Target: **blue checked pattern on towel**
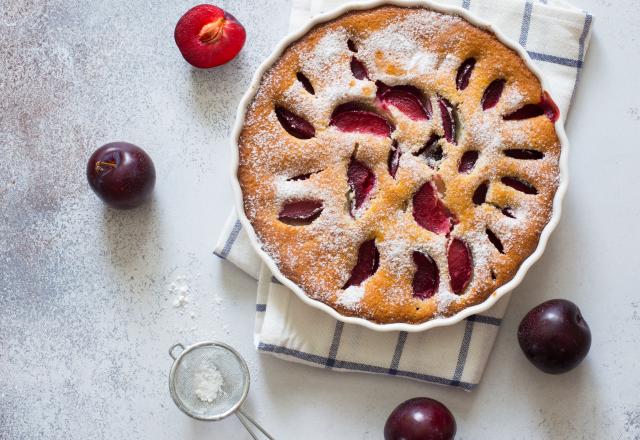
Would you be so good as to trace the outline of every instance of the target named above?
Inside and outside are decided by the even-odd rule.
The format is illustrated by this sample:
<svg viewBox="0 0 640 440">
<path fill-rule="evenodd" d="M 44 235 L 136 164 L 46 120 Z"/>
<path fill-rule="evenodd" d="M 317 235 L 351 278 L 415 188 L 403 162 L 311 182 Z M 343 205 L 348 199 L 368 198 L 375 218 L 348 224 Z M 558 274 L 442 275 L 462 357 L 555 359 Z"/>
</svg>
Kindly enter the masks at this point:
<svg viewBox="0 0 640 440">
<path fill-rule="evenodd" d="M 275 279 L 254 251 L 234 211 L 227 221 L 214 252 L 217 256 L 234 264 L 258 281 L 254 342 L 258 350 L 288 360 L 337 371 L 364 372 L 403 377 L 470 390 L 478 384 L 495 340 L 509 300 L 509 295 L 503 298 L 490 310 L 481 315 L 472 316 L 456 325 L 418 333 L 395 332 L 381 333 L 337 321 L 323 312 L 307 306 Z M 458 5 L 495 24 L 505 33 L 524 47 L 546 77 L 550 90 L 564 117 L 575 94 L 590 36 L 592 16 L 561 0 L 442 0 L 443 4 Z M 299 28 L 312 16 L 343 4 L 343 0 L 292 0 L 291 29 Z"/>
</svg>

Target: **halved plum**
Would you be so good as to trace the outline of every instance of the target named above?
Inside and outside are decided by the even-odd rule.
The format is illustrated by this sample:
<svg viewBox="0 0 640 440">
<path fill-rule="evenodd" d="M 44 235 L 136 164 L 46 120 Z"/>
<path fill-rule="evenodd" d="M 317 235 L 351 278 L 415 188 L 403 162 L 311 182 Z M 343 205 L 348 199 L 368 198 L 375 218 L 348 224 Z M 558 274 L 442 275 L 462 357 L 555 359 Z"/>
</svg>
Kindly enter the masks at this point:
<svg viewBox="0 0 640 440">
<path fill-rule="evenodd" d="M 192 65 L 198 68 L 210 68 L 227 63 L 237 55 L 245 43 L 246 37 L 246 31 L 236 18 L 219 7 L 209 4 L 201 4 L 190 9 L 181 17 L 175 27 L 174 36 L 175 41 L 184 59 Z"/>
</svg>

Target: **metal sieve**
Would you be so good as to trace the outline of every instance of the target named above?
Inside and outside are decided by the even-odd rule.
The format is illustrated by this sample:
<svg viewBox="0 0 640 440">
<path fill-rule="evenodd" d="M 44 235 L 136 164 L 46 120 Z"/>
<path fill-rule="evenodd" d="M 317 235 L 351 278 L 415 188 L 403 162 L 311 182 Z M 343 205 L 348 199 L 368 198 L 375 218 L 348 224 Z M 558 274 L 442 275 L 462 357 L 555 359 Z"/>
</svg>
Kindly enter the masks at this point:
<svg viewBox="0 0 640 440">
<path fill-rule="evenodd" d="M 253 439 L 258 439 L 256 433 L 252 427 L 256 428 L 269 439 L 274 440 L 256 421 L 241 410 L 241 406 L 245 400 L 249 391 L 250 379 L 249 371 L 245 361 L 237 351 L 228 345 L 220 342 L 209 341 L 199 343 L 186 347 L 180 343 L 173 345 L 169 350 L 169 354 L 174 361 L 170 371 L 169 380 L 169 387 L 171 396 L 179 409 L 192 418 L 205 421 L 217 421 L 227 417 L 232 414 L 236 415 Z M 217 381 L 216 396 L 203 398 L 198 387 L 202 387 L 202 380 L 212 379 L 211 372 Z"/>
</svg>

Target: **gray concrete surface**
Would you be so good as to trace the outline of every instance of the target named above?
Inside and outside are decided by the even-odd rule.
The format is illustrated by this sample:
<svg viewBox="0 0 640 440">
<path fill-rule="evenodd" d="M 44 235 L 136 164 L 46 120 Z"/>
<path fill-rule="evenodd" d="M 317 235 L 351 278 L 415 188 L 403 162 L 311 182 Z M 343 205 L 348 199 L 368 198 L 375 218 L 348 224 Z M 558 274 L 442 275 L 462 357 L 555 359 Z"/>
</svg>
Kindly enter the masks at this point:
<svg viewBox="0 0 640 440">
<path fill-rule="evenodd" d="M 480 388 L 470 394 L 406 380 L 329 372 L 258 355 L 251 345 L 255 281 L 212 255 L 213 244 L 232 203 L 228 179 L 229 148 L 227 140 L 237 103 L 257 65 L 286 31 L 289 9 L 288 0 L 240 0 L 221 2 L 248 27 L 248 42 L 238 59 L 214 71 L 194 71 L 183 61 L 172 40 L 175 21 L 193 2 L 150 0 L 143 1 L 1 0 L 0 11 L 0 439 L 232 439 L 247 438 L 234 418 L 213 424 L 192 421 L 178 411 L 170 399 L 166 383 L 170 362 L 166 349 L 174 342 L 219 338 L 237 347 L 248 359 L 254 380 L 247 406 L 279 439 L 378 439 L 390 408 L 406 398 L 425 394 L 442 400 L 457 414 L 460 439 L 640 439 L 640 311 L 639 272 L 640 107 L 640 13 L 634 0 L 573 0 L 597 15 L 591 47 L 567 130 L 572 143 L 570 188 L 565 205 L 566 211 L 546 253 L 517 290 Z M 520 318 L 532 306 L 551 297 L 565 297 L 578 302 L 593 330 L 593 345 L 588 360 L 574 372 L 558 377 L 543 375 L 528 364 L 518 348 L 515 331 Z M 84 172 L 86 158 L 97 146 L 113 140 L 130 140 L 148 150 L 157 165 L 158 181 L 153 202 L 133 212 L 116 212 L 105 208 L 87 187 Z M 177 309 L 168 285 L 180 275 L 189 278 L 190 304 Z"/>
</svg>

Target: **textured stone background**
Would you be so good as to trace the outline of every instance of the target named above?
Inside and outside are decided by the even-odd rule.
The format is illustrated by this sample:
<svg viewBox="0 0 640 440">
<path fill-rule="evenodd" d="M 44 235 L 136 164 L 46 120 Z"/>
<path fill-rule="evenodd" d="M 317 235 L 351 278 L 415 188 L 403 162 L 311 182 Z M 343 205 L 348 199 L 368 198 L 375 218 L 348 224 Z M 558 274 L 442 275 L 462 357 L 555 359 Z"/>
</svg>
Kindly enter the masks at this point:
<svg viewBox="0 0 640 440">
<path fill-rule="evenodd" d="M 255 68 L 285 32 L 290 7 L 287 0 L 238 0 L 219 3 L 234 13 L 248 29 L 248 43 L 238 59 L 214 71 L 194 71 L 181 59 L 172 38 L 175 21 L 193 2 L 150 0 L 59 1 L 1 0 L 0 15 L 0 439 L 244 439 L 238 420 L 230 419 L 213 425 L 192 421 L 176 410 L 166 389 L 170 361 L 166 350 L 173 342 L 220 338 L 237 347 L 248 359 L 254 382 L 247 406 L 279 438 L 379 438 L 386 415 L 400 401 L 420 394 L 444 400 L 458 417 L 460 439 L 640 439 L 640 353 L 639 237 L 640 87 L 638 83 L 640 16 L 635 0 L 573 0 L 596 15 L 595 31 L 578 95 L 567 127 L 572 144 L 571 167 L 572 180 L 562 221 L 546 253 L 517 290 L 481 387 L 470 394 L 404 380 L 326 372 L 255 354 L 251 341 L 254 282 L 231 266 L 217 261 L 210 251 L 230 206 L 227 139 L 238 101 Z M 522 315 L 532 306 L 550 297 L 566 297 L 578 302 L 592 327 L 594 342 L 588 361 L 577 370 L 561 377 L 545 376 L 528 365 L 517 346 L 515 330 Z M 154 202 L 136 211 L 117 212 L 104 208 L 85 183 L 85 160 L 96 147 L 113 140 L 129 140 L 147 149 L 156 163 L 158 179 Z M 188 277 L 190 304 L 177 310 L 167 285 L 180 276 Z"/>
</svg>

